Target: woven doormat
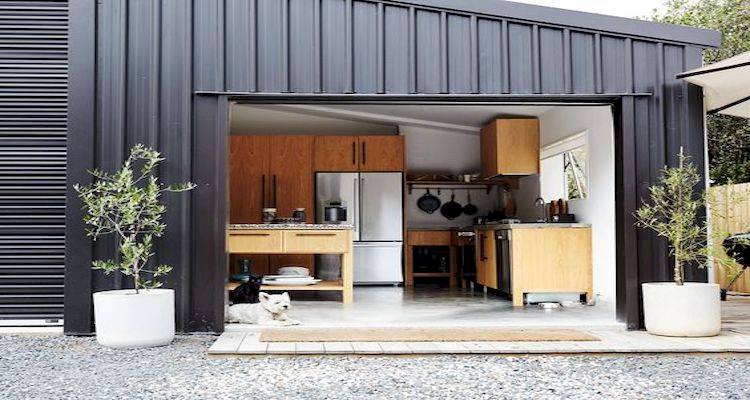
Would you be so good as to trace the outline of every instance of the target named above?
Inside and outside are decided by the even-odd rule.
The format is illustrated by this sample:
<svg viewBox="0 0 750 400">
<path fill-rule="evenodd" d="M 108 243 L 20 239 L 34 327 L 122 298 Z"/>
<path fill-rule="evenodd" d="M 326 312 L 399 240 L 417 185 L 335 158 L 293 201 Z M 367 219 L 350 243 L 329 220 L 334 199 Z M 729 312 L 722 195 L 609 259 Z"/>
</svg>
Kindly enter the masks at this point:
<svg viewBox="0 0 750 400">
<path fill-rule="evenodd" d="M 276 328 L 262 330 L 260 338 L 260 342 L 453 342 L 478 341 L 600 341 L 598 337 L 581 331 L 568 329 L 553 329 L 513 330 L 498 328 L 314 328 L 292 327 L 290 328 Z"/>
</svg>

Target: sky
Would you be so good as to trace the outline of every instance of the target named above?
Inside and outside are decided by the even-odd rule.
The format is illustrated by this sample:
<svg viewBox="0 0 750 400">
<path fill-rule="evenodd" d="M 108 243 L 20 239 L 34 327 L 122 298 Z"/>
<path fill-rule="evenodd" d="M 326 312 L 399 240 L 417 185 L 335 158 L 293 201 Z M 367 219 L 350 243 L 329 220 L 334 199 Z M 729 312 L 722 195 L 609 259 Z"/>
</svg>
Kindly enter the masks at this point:
<svg viewBox="0 0 750 400">
<path fill-rule="evenodd" d="M 666 0 L 510 0 L 516 2 L 527 3 L 574 10 L 632 18 L 639 16 L 649 16 L 654 8 L 660 8 Z"/>
</svg>

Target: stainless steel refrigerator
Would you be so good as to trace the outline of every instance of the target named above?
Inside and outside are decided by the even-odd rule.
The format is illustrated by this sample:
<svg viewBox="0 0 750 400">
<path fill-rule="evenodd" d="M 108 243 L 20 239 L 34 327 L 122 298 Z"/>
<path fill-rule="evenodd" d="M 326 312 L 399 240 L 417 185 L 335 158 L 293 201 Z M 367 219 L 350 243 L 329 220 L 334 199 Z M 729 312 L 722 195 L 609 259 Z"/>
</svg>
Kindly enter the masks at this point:
<svg viewBox="0 0 750 400">
<path fill-rule="evenodd" d="M 324 205 L 329 202 L 343 202 L 347 208 L 347 222 L 355 227 L 354 234 L 354 284 L 397 284 L 403 282 L 402 263 L 403 231 L 403 186 L 401 173 L 316 173 L 316 222 L 324 223 Z M 322 262 L 332 262 L 325 258 Z"/>
</svg>

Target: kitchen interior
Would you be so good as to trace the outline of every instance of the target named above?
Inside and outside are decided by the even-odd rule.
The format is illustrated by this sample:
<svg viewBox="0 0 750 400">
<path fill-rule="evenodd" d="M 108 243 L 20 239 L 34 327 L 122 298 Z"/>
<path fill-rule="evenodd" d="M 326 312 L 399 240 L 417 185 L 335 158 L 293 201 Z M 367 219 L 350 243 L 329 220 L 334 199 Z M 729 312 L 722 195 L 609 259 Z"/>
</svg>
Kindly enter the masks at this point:
<svg viewBox="0 0 750 400">
<path fill-rule="evenodd" d="M 293 302 L 292 315 L 306 325 L 547 325 L 614 324 L 615 274 L 614 199 L 614 135 L 611 107 L 602 105 L 280 105 L 235 104 L 232 108 L 229 157 L 230 207 L 227 248 L 230 255 L 227 290 L 233 289 L 251 276 L 261 281 L 263 292 L 289 292 Z"/>
</svg>

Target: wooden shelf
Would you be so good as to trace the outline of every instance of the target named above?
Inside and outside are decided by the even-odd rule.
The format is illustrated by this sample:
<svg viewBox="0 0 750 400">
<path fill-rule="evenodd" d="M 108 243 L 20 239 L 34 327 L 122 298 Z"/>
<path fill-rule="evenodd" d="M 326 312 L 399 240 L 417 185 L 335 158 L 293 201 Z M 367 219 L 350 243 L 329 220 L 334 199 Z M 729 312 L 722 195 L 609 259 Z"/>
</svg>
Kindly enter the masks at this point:
<svg viewBox="0 0 750 400">
<path fill-rule="evenodd" d="M 490 180 L 484 180 L 472 182 L 453 181 L 415 180 L 407 180 L 406 182 L 408 193 L 411 194 L 413 189 L 417 188 L 424 189 L 436 189 L 439 194 L 441 190 L 465 189 L 466 190 L 479 190 L 484 189 L 488 194 L 493 186 L 509 186 L 515 189 L 519 187 L 518 182 L 518 178 L 508 177 L 503 177 Z"/>
<path fill-rule="evenodd" d="M 299 286 L 284 286 L 266 285 L 262 285 L 260 289 L 262 291 L 342 291 L 344 288 L 342 282 L 338 281 L 322 281 L 313 285 Z M 241 284 L 240 283 L 234 282 L 230 282 L 225 285 L 226 290 L 232 290 Z"/>
</svg>

